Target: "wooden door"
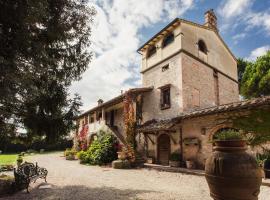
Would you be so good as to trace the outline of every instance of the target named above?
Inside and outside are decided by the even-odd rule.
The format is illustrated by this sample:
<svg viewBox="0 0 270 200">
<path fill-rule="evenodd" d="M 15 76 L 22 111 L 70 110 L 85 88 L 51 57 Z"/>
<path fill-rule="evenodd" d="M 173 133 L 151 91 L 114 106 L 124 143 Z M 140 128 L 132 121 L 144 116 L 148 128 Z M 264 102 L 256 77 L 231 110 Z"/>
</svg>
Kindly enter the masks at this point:
<svg viewBox="0 0 270 200">
<path fill-rule="evenodd" d="M 169 163 L 170 147 L 170 138 L 167 134 L 163 134 L 159 136 L 158 141 L 158 160 L 159 164 L 164 165 L 168 165 Z"/>
</svg>

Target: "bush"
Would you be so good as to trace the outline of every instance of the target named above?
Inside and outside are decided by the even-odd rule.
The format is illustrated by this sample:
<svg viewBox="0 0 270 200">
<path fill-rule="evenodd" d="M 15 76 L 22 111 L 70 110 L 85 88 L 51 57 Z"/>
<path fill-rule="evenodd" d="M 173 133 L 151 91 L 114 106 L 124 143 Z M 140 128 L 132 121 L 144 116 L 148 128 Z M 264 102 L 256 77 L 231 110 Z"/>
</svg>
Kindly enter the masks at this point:
<svg viewBox="0 0 270 200">
<path fill-rule="evenodd" d="M 229 130 L 224 130 L 219 132 L 215 134 L 215 140 L 223 140 L 221 141 L 228 140 L 240 140 L 244 139 L 243 135 L 238 131 L 233 129 L 227 129 Z"/>
<path fill-rule="evenodd" d="M 180 161 L 180 157 L 181 158 L 179 153 L 175 152 L 170 155 L 170 160 L 173 161 Z"/>
<path fill-rule="evenodd" d="M 66 158 L 66 160 L 75 160 L 75 157 L 77 153 L 77 151 L 73 149 L 66 149 L 64 154 Z"/>
<path fill-rule="evenodd" d="M 100 165 L 109 163 L 117 159 L 117 144 L 118 144 L 117 140 L 112 134 L 104 132 L 105 131 L 100 131 L 97 137 L 97 140 L 93 141 L 87 151 L 83 152 L 82 151 L 78 153 L 78 157 L 81 161 L 81 163 L 88 163 L 94 165 Z"/>
<path fill-rule="evenodd" d="M 77 154 L 77 156 L 80 161 L 80 163 L 87 163 L 88 162 L 87 157 L 88 153 L 87 155 L 87 152 L 83 151 L 79 151 Z"/>
</svg>

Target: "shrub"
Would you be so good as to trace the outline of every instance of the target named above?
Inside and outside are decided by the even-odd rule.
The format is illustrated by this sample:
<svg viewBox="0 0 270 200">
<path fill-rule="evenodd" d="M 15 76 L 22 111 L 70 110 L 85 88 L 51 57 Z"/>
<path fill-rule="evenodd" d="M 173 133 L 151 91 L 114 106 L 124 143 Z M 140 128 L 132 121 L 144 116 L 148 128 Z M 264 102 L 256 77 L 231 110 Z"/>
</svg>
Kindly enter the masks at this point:
<svg viewBox="0 0 270 200">
<path fill-rule="evenodd" d="M 170 156 L 170 160 L 173 161 L 180 161 L 180 154 L 176 152 L 172 153 Z"/>
<path fill-rule="evenodd" d="M 100 131 L 97 137 L 97 140 L 93 141 L 87 151 L 83 152 L 79 152 L 78 156 L 82 163 L 88 163 L 94 165 L 100 165 L 109 163 L 117 159 L 117 140 L 112 134 L 102 131 Z"/>
<path fill-rule="evenodd" d="M 77 153 L 77 151 L 73 149 L 66 149 L 64 154 L 66 158 L 66 160 L 75 160 L 75 157 Z"/>
<path fill-rule="evenodd" d="M 215 134 L 215 139 L 213 140 L 223 140 L 221 141 L 228 140 L 240 140 L 244 139 L 244 137 L 239 131 L 232 129 L 227 129 L 229 130 L 224 130 L 219 132 Z"/>
<path fill-rule="evenodd" d="M 80 161 L 80 163 L 87 163 L 88 159 L 87 161 L 87 154 L 88 156 L 87 152 L 83 151 L 79 151 L 77 154 L 77 156 Z"/>
</svg>

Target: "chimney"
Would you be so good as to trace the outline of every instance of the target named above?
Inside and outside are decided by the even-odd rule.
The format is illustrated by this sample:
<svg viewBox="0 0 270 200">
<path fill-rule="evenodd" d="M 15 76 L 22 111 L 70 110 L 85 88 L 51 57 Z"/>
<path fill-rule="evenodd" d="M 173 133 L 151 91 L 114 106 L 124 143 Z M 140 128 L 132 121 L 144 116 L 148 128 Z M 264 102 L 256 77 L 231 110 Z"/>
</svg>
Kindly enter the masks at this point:
<svg viewBox="0 0 270 200">
<path fill-rule="evenodd" d="M 204 16 L 205 16 L 205 23 L 204 25 L 217 31 L 218 31 L 217 24 L 217 18 L 215 14 L 213 9 L 211 9 L 207 11 Z"/>
<path fill-rule="evenodd" d="M 97 101 L 99 106 L 100 105 L 104 102 L 102 99 L 101 99 L 100 99 Z"/>
</svg>

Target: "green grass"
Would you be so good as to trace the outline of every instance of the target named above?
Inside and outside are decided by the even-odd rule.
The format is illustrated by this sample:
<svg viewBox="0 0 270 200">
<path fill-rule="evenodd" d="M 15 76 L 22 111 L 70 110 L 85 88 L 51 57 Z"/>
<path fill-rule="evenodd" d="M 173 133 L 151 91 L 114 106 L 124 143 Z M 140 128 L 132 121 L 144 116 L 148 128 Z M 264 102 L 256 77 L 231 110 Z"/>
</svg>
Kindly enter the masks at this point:
<svg viewBox="0 0 270 200">
<path fill-rule="evenodd" d="M 12 164 L 16 164 L 16 161 L 18 154 L 0 154 L 0 165 Z"/>
</svg>

